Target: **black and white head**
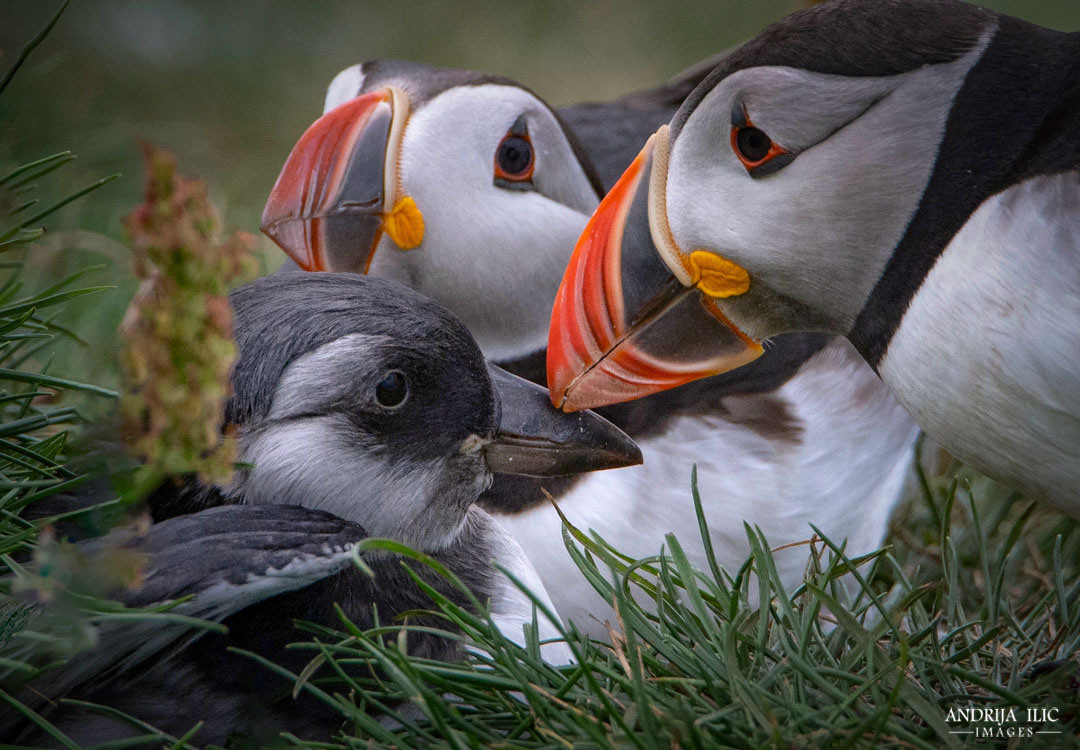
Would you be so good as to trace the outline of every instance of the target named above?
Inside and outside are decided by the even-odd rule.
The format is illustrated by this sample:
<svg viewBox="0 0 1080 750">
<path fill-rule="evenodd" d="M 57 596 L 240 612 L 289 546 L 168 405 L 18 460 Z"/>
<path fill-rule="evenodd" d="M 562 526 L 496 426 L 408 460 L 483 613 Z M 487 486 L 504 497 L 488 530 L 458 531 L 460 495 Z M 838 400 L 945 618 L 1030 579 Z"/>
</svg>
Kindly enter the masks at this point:
<svg viewBox="0 0 1080 750">
<path fill-rule="evenodd" d="M 555 475 L 641 462 L 638 450 L 621 432 L 594 414 L 572 423 L 551 407 L 544 390 L 488 365 L 464 325 L 438 304 L 395 282 L 352 274 L 284 274 L 258 280 L 231 294 L 239 353 L 227 419 L 238 427 L 239 460 L 252 466 L 240 471 L 230 492 L 243 502 L 293 504 L 329 511 L 363 526 L 372 535 L 396 538 L 426 550 L 439 549 L 454 538 L 470 506 L 491 480 L 491 472 Z"/>
<path fill-rule="evenodd" d="M 304 269 L 368 273 L 398 280 L 443 303 L 461 317 L 488 356 L 499 360 L 543 347 L 552 300 L 569 251 L 601 196 L 599 181 L 553 110 L 533 92 L 506 78 L 401 61 L 378 61 L 350 67 L 336 77 L 328 89 L 324 115 L 308 129 L 291 153 L 268 200 L 261 227 Z"/>
<path fill-rule="evenodd" d="M 1047 64 L 1035 57 L 1067 35 L 1040 29 L 957 0 L 838 0 L 788 16 L 724 59 L 685 101 L 668 127 L 660 129 L 602 203 L 577 248 L 556 301 L 549 350 L 549 380 L 555 401 L 570 408 L 586 408 L 642 395 L 744 364 L 761 353 L 761 340 L 789 330 L 817 330 L 849 335 L 873 364 L 857 333 L 863 326 L 881 327 L 884 343 L 941 248 L 1030 144 L 1060 86 L 1056 80 L 1047 95 L 1025 77 Z M 1031 123 L 1014 116 L 1016 106 L 1031 107 Z M 1075 52 L 1061 64 L 1062 78 L 1075 68 Z M 1024 44 L 1017 43 L 1017 27 L 1032 30 Z M 625 385 L 627 371 L 637 376 L 634 387 Z"/>
</svg>

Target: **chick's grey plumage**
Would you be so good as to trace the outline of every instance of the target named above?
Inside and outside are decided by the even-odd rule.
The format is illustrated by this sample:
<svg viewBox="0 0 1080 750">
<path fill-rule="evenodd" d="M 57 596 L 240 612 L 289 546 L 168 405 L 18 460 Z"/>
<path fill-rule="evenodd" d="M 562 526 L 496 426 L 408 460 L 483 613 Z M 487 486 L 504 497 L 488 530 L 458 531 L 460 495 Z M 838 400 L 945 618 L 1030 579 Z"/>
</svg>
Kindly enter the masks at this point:
<svg viewBox="0 0 1080 750">
<path fill-rule="evenodd" d="M 171 613 L 218 621 L 259 602 L 310 585 L 351 565 L 350 548 L 369 535 L 362 527 L 328 513 L 292 506 L 225 505 L 154 524 L 142 533 L 123 527 L 101 538 L 81 542 L 78 550 L 83 566 L 109 566 L 108 557 L 120 551 L 138 556 L 139 582 L 111 593 L 111 598 L 129 608 L 153 607 L 182 597 L 192 597 L 172 609 Z M 136 732 L 101 714 L 69 708 L 48 710 L 47 699 L 59 697 L 80 697 L 123 710 L 166 731 L 183 733 L 199 711 L 209 720 L 208 736 L 225 736 L 221 726 L 255 703 L 249 696 L 229 691 L 229 679 L 217 680 L 215 674 L 245 673 L 251 669 L 223 650 L 227 642 L 219 636 L 201 644 L 202 629 L 168 620 L 105 622 L 97 630 L 97 646 L 59 669 L 50 671 L 20 698 L 32 708 L 47 714 L 51 722 L 86 746 Z M 11 737 L 18 732 L 11 715 L 0 726 Z M 189 706 L 177 715 L 176 695 L 188 696 Z M 283 635 L 285 631 L 269 617 L 265 623 Z M 25 737 L 38 745 L 44 738 Z"/>
<path fill-rule="evenodd" d="M 312 286 L 312 282 L 277 278 L 261 279 L 232 292 L 230 299 L 236 321 L 235 337 L 240 351 L 259 349 L 260 356 L 243 356 L 235 366 L 233 381 L 245 385 L 229 399 L 226 420 L 244 427 L 268 416 L 285 370 L 299 358 L 344 337 L 355 334 L 380 338 L 370 366 L 399 362 L 417 382 L 416 394 L 409 397 L 423 407 L 443 406 L 447 420 L 431 431 L 441 444 L 417 440 L 419 425 L 410 424 L 400 444 L 421 443 L 434 454 L 446 449 L 447 444 L 472 432 L 485 435 L 495 429 L 491 384 L 474 377 L 462 377 L 463 373 L 473 374 L 484 366 L 484 358 L 468 331 L 449 311 L 431 300 L 391 282 L 373 278 L 363 283 L 348 275 L 328 275 Z M 334 394 L 326 408 L 351 408 L 344 398 L 362 399 L 367 393 Z M 348 369 L 334 366 L 325 368 L 331 373 Z M 368 378 L 380 373 L 364 372 L 357 377 Z M 274 304 L 267 304 L 266 295 L 273 297 Z"/>
<path fill-rule="evenodd" d="M 234 382 L 250 384 L 233 396 L 226 414 L 243 435 L 239 459 L 255 468 L 240 470 L 229 493 L 246 502 L 290 502 L 317 507 L 346 516 L 362 512 L 368 531 L 429 549 L 450 535 L 489 478 L 480 453 L 461 453 L 459 447 L 470 434 L 490 441 L 498 425 L 493 393 L 482 354 L 462 324 L 437 303 L 382 279 L 371 285 L 348 275 L 328 275 L 316 288 L 298 278 L 274 277 L 245 286 L 230 297 L 237 317 L 237 340 L 241 351 L 258 349 L 262 356 L 241 358 L 235 367 Z M 391 369 L 402 372 L 409 384 L 409 396 L 399 408 L 384 409 L 375 402 L 375 386 Z M 359 510 L 364 490 L 381 508 Z M 263 297 L 270 292 L 277 303 L 268 306 Z"/>
<path fill-rule="evenodd" d="M 75 707 L 48 707 L 45 698 L 72 697 L 118 709 L 175 736 L 182 736 L 199 721 L 205 722 L 195 741 L 221 743 L 235 731 L 265 743 L 285 729 L 310 736 L 328 737 L 341 723 L 341 717 L 306 695 L 290 698 L 291 684 L 256 664 L 250 657 L 227 650 L 235 647 L 267 657 L 297 675 L 311 659 L 311 652 L 285 649 L 286 645 L 307 637 L 292 624 L 299 619 L 337 630 L 341 627 L 331 605 L 339 603 L 353 624 L 364 629 L 376 626 L 375 611 L 386 625 L 400 612 L 429 609 L 431 600 L 416 586 L 396 555 L 366 552 L 362 558 L 375 575 L 370 577 L 352 568 L 351 547 L 369 536 L 362 527 L 327 512 L 293 506 L 227 505 L 153 524 L 145 534 L 81 544 L 91 565 L 97 555 L 118 547 L 145 556 L 143 584 L 116 592 L 114 598 L 129 607 L 150 607 L 180 597 L 194 597 L 173 612 L 223 622 L 228 636 L 159 621 L 107 624 L 99 629 L 97 647 L 33 684 L 33 692 L 20 697 L 82 746 L 139 735 L 139 731 L 108 716 Z M 480 562 L 495 552 L 491 544 L 492 520 L 472 513 L 452 543 L 436 556 L 478 594 L 493 590 L 493 569 Z M 409 636 L 409 652 L 423 658 L 453 659 L 457 650 L 451 641 L 415 632 Z M 462 594 L 425 566 L 416 565 L 413 572 L 442 595 L 467 607 Z M 413 616 L 412 624 L 443 627 L 437 620 Z M 49 745 L 50 739 L 29 733 L 23 741 Z M 5 720 L 0 725 L 13 735 L 20 730 Z"/>
<path fill-rule="evenodd" d="M 99 631 L 101 646 L 31 686 L 28 699 L 77 742 L 89 744 L 136 734 L 119 721 L 63 706 L 45 706 L 43 698 L 75 697 L 111 706 L 178 737 L 205 720 L 195 741 L 222 743 L 231 732 L 247 732 L 262 742 L 284 729 L 328 738 L 342 719 L 307 696 L 291 699 L 291 684 L 229 648 L 255 652 L 299 674 L 311 655 L 284 647 L 307 636 L 294 627 L 296 619 L 339 628 L 334 603 L 360 628 L 395 622 L 400 613 L 430 608 L 431 601 L 402 568 L 400 555 L 368 551 L 362 559 L 376 574 L 372 578 L 352 567 L 350 548 L 368 536 L 390 536 L 432 555 L 490 604 L 493 617 L 507 637 L 521 641 L 523 623 L 532 621 L 531 601 L 490 565 L 497 560 L 550 605 L 546 592 L 520 548 L 492 518 L 473 504 L 490 479 L 485 450 L 501 442 L 500 416 L 505 417 L 485 361 L 463 325 L 439 305 L 392 281 L 349 274 L 296 274 L 260 279 L 231 296 L 239 352 L 227 414 L 236 428 L 240 459 L 248 464 L 227 487 L 188 487 L 180 498 L 169 484 L 154 499 L 159 522 L 144 533 L 82 542 L 81 551 L 90 558 L 119 546 L 145 556 L 143 585 L 114 593 L 117 600 L 134 608 L 192 595 L 179 612 L 224 621 L 229 634 L 201 633 L 169 623 L 107 625 Z M 431 658 L 453 659 L 458 645 L 433 635 L 416 632 L 409 637 L 410 652 Z M 408 395 L 400 403 L 380 404 L 379 386 L 388 371 L 405 374 Z M 467 606 L 463 595 L 426 567 L 416 566 L 421 579 L 445 596 Z M 508 389 L 523 381 L 501 374 L 499 392 L 516 394 L 507 407 L 528 416 L 535 403 Z M 566 420 L 567 446 L 601 422 L 588 414 L 584 421 Z M 546 659 L 564 660 L 570 652 L 557 645 L 543 647 Z M 544 396 L 541 421 L 566 417 L 551 409 Z M 541 638 L 554 636 L 554 627 L 541 615 Z M 184 515 L 201 501 L 225 505 Z M 412 624 L 442 625 L 413 616 Z"/>
</svg>

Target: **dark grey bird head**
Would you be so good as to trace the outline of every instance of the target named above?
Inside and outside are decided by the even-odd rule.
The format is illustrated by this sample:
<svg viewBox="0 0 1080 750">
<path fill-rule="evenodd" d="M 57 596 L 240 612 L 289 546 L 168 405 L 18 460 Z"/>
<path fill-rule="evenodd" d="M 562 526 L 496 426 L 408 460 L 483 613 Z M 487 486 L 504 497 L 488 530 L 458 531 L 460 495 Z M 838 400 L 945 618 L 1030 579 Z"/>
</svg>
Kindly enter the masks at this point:
<svg viewBox="0 0 1080 750">
<path fill-rule="evenodd" d="M 542 348 L 552 300 L 569 252 L 603 191 L 579 145 L 551 107 L 524 86 L 506 78 L 403 61 L 379 60 L 353 66 L 337 76 L 328 90 L 325 114 L 309 128 L 293 149 L 269 197 L 261 227 L 305 270 L 365 272 L 401 281 L 447 306 L 466 323 L 487 356 L 500 361 Z"/>
<path fill-rule="evenodd" d="M 437 549 L 454 537 L 469 507 L 490 481 L 492 472 L 555 475 L 640 463 L 640 452 L 622 432 L 593 414 L 569 416 L 552 410 L 543 390 L 487 364 L 465 326 L 440 305 L 393 281 L 351 274 L 284 274 L 261 279 L 231 294 L 239 352 L 226 419 L 237 426 L 241 461 L 253 466 L 239 472 L 231 491 L 246 502 L 295 504 L 329 511 L 362 525 L 373 535 L 394 537 L 424 549 Z"/>
</svg>

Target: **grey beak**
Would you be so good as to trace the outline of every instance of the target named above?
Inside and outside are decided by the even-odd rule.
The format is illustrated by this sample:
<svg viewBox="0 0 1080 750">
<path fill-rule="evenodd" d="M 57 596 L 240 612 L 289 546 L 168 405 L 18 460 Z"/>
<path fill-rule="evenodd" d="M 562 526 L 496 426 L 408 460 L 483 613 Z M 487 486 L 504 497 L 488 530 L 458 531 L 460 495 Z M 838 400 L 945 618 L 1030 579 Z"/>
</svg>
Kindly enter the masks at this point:
<svg viewBox="0 0 1080 750">
<path fill-rule="evenodd" d="M 486 461 L 492 472 L 536 476 L 560 476 L 628 466 L 642 463 L 642 454 L 636 444 L 622 431 L 605 419 L 590 411 L 567 413 L 555 409 L 552 405 L 547 390 L 489 363 L 488 369 L 501 410 L 498 432 L 494 441 L 484 448 Z"/>
</svg>

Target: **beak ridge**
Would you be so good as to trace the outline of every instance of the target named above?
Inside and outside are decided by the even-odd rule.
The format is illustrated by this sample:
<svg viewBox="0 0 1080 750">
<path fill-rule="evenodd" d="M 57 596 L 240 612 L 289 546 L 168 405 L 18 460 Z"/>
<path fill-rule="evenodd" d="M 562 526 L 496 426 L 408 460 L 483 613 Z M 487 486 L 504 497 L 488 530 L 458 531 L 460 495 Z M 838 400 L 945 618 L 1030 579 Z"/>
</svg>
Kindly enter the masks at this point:
<svg viewBox="0 0 1080 750">
<path fill-rule="evenodd" d="M 565 411 L 575 411 L 635 399 L 744 365 L 762 354 L 762 346 L 742 333 L 723 313 L 716 299 L 743 293 L 749 288 L 749 276 L 739 266 L 710 251 L 696 250 L 686 259 L 675 243 L 667 223 L 666 190 L 669 140 L 666 126 L 653 136 L 595 211 L 575 248 L 555 300 L 549 332 L 547 370 L 551 402 Z"/>
<path fill-rule="evenodd" d="M 326 113 L 308 128 L 291 152 L 269 196 L 260 226 L 301 268 L 311 271 L 343 271 L 366 273 L 384 230 L 401 246 L 415 247 L 423 237 L 423 220 L 411 197 L 397 195 L 397 152 L 409 106 L 407 95 L 389 87 L 357 96 Z"/>
</svg>

